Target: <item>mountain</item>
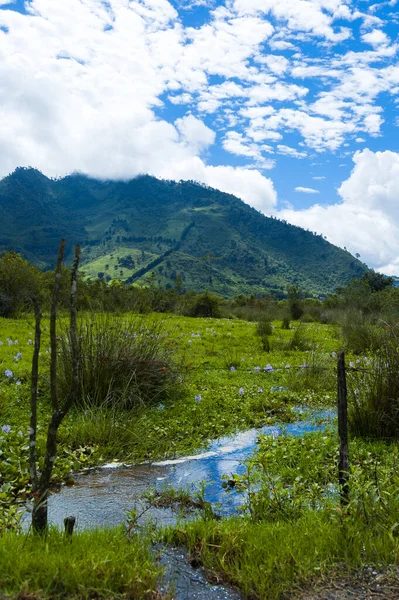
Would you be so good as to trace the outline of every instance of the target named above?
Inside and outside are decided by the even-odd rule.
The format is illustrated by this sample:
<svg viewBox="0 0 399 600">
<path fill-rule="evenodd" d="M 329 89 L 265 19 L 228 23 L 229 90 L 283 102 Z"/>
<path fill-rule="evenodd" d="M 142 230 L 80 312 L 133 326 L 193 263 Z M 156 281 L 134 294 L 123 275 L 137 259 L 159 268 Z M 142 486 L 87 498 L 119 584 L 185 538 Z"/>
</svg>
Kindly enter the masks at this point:
<svg viewBox="0 0 399 600">
<path fill-rule="evenodd" d="M 169 287 L 177 285 L 185 289 L 212 290 L 224 295 L 272 293 L 281 298 L 288 284 L 295 284 L 308 293 L 315 295 L 333 292 L 337 286 L 344 285 L 352 278 L 361 276 L 367 267 L 348 252 L 329 243 L 323 237 L 276 219 L 267 217 L 233 196 L 191 181 L 174 182 L 143 175 L 129 181 L 101 181 L 77 174 L 54 180 L 31 168 L 20 168 L 0 181 L 0 250 L 14 249 L 42 269 L 51 268 L 55 261 L 60 238 L 67 238 L 69 257 L 76 242 L 82 243 L 82 268 L 88 276 L 126 280 L 130 283 L 142 283 L 150 277 L 158 284 Z"/>
</svg>

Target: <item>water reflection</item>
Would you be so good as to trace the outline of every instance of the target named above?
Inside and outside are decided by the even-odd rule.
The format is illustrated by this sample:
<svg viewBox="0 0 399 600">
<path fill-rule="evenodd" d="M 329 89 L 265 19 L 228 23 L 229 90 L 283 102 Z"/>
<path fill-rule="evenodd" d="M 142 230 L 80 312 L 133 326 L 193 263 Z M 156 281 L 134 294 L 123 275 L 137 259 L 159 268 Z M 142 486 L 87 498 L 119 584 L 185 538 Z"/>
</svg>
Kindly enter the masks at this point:
<svg viewBox="0 0 399 600">
<path fill-rule="evenodd" d="M 291 435 L 298 436 L 311 431 L 322 430 L 335 415 L 331 410 L 313 412 L 310 419 L 282 426 L 266 426 L 260 429 L 254 429 L 217 440 L 210 445 L 207 451 L 202 454 L 179 459 L 158 462 L 151 465 L 141 465 L 124 468 L 104 468 L 78 475 L 74 486 L 62 488 L 60 492 L 52 495 L 49 500 L 49 522 L 63 528 L 63 518 L 68 515 L 75 515 L 77 519 L 76 529 L 94 528 L 100 526 L 114 526 L 125 521 L 127 512 L 137 505 L 140 512 L 146 506 L 140 499 L 150 485 L 159 490 L 165 487 L 173 487 L 198 488 L 202 481 L 206 481 L 205 499 L 214 505 L 220 505 L 220 511 L 222 515 L 232 514 L 243 500 L 242 495 L 235 493 L 226 494 L 221 485 L 222 474 L 242 473 L 246 470 L 242 462 L 254 453 L 259 435 Z M 167 525 L 175 523 L 177 518 L 176 512 L 170 509 L 153 508 L 141 516 L 142 523 L 150 517 L 159 524 Z M 26 514 L 25 525 L 27 526 L 30 519 Z"/>
</svg>

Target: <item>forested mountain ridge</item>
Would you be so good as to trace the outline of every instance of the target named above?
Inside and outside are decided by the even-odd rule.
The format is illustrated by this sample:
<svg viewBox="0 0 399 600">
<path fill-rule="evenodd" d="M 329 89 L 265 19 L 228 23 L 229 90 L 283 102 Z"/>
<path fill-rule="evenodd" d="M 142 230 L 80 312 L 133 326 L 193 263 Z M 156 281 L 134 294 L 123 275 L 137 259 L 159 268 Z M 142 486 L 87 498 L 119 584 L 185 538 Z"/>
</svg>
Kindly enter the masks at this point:
<svg viewBox="0 0 399 600">
<path fill-rule="evenodd" d="M 19 168 L 0 182 L 0 250 L 13 249 L 41 268 L 53 267 L 60 237 L 67 237 L 69 252 L 77 241 L 83 245 L 82 268 L 88 276 L 142 283 L 149 278 L 154 284 L 199 290 L 209 289 L 224 295 L 271 293 L 282 296 L 288 284 L 295 284 L 308 293 L 316 295 L 333 292 L 337 286 L 344 285 L 352 278 L 361 276 L 367 267 L 348 252 L 332 245 L 321 236 L 272 218 L 266 217 L 234 196 L 190 181 L 179 182 L 159 180 L 146 174 L 129 181 L 100 181 L 76 173 L 53 181 L 34 169 Z"/>
</svg>

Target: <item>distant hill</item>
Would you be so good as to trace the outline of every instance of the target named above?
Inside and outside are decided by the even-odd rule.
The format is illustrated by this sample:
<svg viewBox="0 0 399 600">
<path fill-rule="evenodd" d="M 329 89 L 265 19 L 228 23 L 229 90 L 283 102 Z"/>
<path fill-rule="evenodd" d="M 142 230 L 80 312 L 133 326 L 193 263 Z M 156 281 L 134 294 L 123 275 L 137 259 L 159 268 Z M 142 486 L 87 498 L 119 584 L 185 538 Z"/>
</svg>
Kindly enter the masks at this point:
<svg viewBox="0 0 399 600">
<path fill-rule="evenodd" d="M 157 284 L 168 287 L 177 285 L 186 290 L 211 290 L 228 297 L 241 293 L 247 294 L 272 293 L 279 297 L 284 294 L 287 284 L 296 284 L 308 294 L 317 295 L 333 292 L 337 286 L 345 285 L 352 278 L 361 276 L 367 267 L 348 252 L 329 243 L 321 236 L 262 214 L 233 196 L 191 181 L 178 182 L 161 180 L 144 175 L 127 182 L 95 180 L 77 173 L 57 180 L 49 179 L 35 169 L 19 168 L 0 182 L 0 250 L 14 249 L 39 267 L 46 269 L 54 265 L 60 237 L 67 238 L 69 253 L 76 242 L 83 244 L 82 268 L 88 276 L 142 283 L 150 278 Z"/>
</svg>

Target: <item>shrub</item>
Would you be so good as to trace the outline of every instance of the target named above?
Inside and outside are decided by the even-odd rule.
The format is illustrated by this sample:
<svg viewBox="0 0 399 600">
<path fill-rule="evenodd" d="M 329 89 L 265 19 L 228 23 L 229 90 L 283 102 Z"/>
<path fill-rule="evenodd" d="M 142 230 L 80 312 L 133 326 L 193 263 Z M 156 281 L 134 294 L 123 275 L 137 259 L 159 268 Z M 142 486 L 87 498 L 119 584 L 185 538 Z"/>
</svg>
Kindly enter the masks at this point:
<svg viewBox="0 0 399 600">
<path fill-rule="evenodd" d="M 7 318 L 15 316 L 20 312 L 27 309 L 31 309 L 30 298 L 33 293 L 38 296 L 41 290 L 42 274 L 19 255 L 12 251 L 0 254 L 0 317 L 5 317 Z"/>
<path fill-rule="evenodd" d="M 220 313 L 219 300 L 215 295 L 210 294 L 207 290 L 206 292 L 198 297 L 195 302 L 191 310 L 191 316 L 198 317 L 212 317 L 216 318 L 220 317 Z"/>
<path fill-rule="evenodd" d="M 166 344 L 162 323 L 111 318 L 106 316 L 80 320 L 79 329 L 79 388 L 77 404 L 81 406 L 101 406 L 110 405 L 122 408 L 132 408 L 139 405 L 150 405 L 167 400 L 176 392 L 177 382 L 176 368 L 172 361 L 171 350 Z M 59 367 L 58 386 L 60 395 L 66 394 L 71 384 L 71 348 L 69 332 L 64 331 L 59 346 Z"/>
<path fill-rule="evenodd" d="M 282 320 L 281 323 L 281 329 L 288 330 L 290 329 L 290 319 L 288 315 L 284 315 Z"/>
</svg>

